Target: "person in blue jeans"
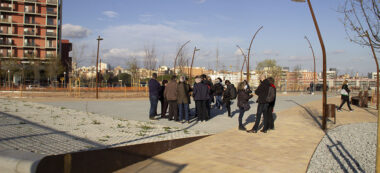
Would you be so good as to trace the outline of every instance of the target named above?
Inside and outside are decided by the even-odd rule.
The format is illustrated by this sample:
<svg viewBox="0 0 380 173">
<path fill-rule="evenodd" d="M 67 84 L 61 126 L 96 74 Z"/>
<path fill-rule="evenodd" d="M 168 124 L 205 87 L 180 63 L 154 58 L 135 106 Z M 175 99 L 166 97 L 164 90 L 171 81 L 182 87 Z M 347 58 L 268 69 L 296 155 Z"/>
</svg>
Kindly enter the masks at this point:
<svg viewBox="0 0 380 173">
<path fill-rule="evenodd" d="M 189 124 L 189 109 L 190 97 L 189 93 L 190 87 L 186 82 L 185 76 L 181 76 L 179 82 L 177 86 L 177 100 L 179 111 L 179 122 L 185 123 L 183 122 L 187 121 Z"/>
<path fill-rule="evenodd" d="M 153 73 L 151 78 L 148 83 L 149 91 L 150 109 L 149 113 L 149 117 L 151 120 L 155 120 L 155 116 L 157 115 L 157 108 L 159 97 L 160 88 L 161 88 L 160 84 L 157 80 L 157 73 Z"/>
<path fill-rule="evenodd" d="M 245 132 L 246 128 L 243 125 L 242 120 L 245 112 L 249 110 L 250 106 L 249 105 L 249 99 L 253 97 L 253 95 L 251 95 L 249 91 L 250 91 L 246 82 L 240 82 L 238 85 L 238 90 L 237 101 L 238 99 L 237 105 L 239 109 L 239 116 L 238 121 L 239 125 L 238 129 L 240 130 L 244 130 Z"/>
<path fill-rule="evenodd" d="M 215 99 L 215 107 L 213 107 L 219 109 L 223 108 L 223 103 L 222 98 L 224 90 L 224 86 L 222 84 L 222 80 L 221 78 L 217 78 L 215 81 L 215 85 L 214 83 L 213 88 Z"/>
</svg>

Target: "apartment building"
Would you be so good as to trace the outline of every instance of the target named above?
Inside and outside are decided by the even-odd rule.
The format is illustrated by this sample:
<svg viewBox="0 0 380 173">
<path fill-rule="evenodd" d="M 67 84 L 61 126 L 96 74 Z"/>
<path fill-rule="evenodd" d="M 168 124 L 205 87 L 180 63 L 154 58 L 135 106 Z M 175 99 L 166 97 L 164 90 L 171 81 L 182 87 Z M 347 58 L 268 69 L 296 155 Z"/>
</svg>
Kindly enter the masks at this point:
<svg viewBox="0 0 380 173">
<path fill-rule="evenodd" d="M 49 58 L 56 57 L 59 55 L 60 43 L 60 28 L 61 23 L 60 18 L 61 0 L 0 0 L 0 59 L 16 58 L 25 63 L 38 60 L 49 60 Z"/>
</svg>

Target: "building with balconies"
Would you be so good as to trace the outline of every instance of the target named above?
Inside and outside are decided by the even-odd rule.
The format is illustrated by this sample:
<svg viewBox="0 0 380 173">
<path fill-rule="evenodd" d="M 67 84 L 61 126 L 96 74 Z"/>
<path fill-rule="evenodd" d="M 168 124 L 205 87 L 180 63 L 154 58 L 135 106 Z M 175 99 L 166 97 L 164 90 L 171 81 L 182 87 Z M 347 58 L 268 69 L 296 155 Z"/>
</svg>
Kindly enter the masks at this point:
<svg viewBox="0 0 380 173">
<path fill-rule="evenodd" d="M 60 57 L 60 49 L 61 45 L 60 40 L 61 16 L 60 12 L 61 6 L 61 0 L 0 0 L 0 60 L 4 60 L 14 58 L 23 63 L 30 63 L 36 61 L 46 61 L 52 58 Z"/>
</svg>

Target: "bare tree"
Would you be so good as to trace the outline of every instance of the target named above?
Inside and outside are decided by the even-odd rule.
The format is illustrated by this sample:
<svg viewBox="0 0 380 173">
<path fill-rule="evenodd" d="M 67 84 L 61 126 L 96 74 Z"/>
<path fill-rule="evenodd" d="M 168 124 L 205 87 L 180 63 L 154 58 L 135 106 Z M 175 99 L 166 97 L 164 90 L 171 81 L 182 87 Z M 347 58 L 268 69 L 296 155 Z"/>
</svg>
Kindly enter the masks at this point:
<svg viewBox="0 0 380 173">
<path fill-rule="evenodd" d="M 366 46 L 370 47 L 369 41 L 366 37 L 366 31 L 368 31 L 370 39 L 375 49 L 380 49 L 380 39 L 379 35 L 380 29 L 380 13 L 378 5 L 380 1 L 376 0 L 346 0 L 344 5 L 342 5 L 338 11 L 344 14 L 343 24 L 344 24 L 347 34 L 350 40 L 351 41 L 357 44 Z"/>
<path fill-rule="evenodd" d="M 187 55 L 187 50 L 186 48 L 182 48 L 182 49 L 178 55 L 177 63 L 179 67 L 179 71 L 180 69 L 179 73 L 181 74 L 182 73 L 183 75 L 184 71 L 184 67 L 188 66 L 187 65 L 187 61 L 188 62 L 190 58 Z"/>
<path fill-rule="evenodd" d="M 136 81 L 138 80 L 138 72 L 139 68 L 140 68 L 136 57 L 132 57 L 130 58 L 129 58 L 126 65 L 127 65 L 127 68 L 131 74 L 133 80 Z"/>
<path fill-rule="evenodd" d="M 85 44 L 74 44 L 72 52 L 72 75 L 76 78 L 80 77 L 77 71 L 78 65 L 82 63 L 84 58 L 84 54 L 88 46 Z"/>
<path fill-rule="evenodd" d="M 216 51 L 216 61 L 215 68 L 216 66 L 215 71 L 217 71 L 218 73 L 220 64 L 219 59 L 219 49 L 217 46 Z"/>
<path fill-rule="evenodd" d="M 144 67 L 149 70 L 149 76 L 151 76 L 151 71 L 156 69 L 157 63 L 157 57 L 156 50 L 154 45 L 150 46 L 144 46 L 144 54 L 145 52 L 144 59 Z"/>
<path fill-rule="evenodd" d="M 62 74 L 64 72 L 64 68 L 62 64 L 61 63 L 60 58 L 56 56 L 52 57 L 47 62 L 47 64 L 46 69 L 48 77 L 50 83 L 56 81 L 57 77 L 58 74 Z"/>
<path fill-rule="evenodd" d="M 282 69 L 279 65 L 278 67 L 276 60 L 272 59 L 266 59 L 266 60 L 259 62 L 256 67 L 256 70 L 259 75 L 266 74 L 267 77 L 272 76 L 275 80 L 276 85 L 278 85 L 280 82 L 282 74 Z"/>
<path fill-rule="evenodd" d="M 295 79 L 294 77 L 295 81 L 295 87 L 298 91 L 300 87 L 300 81 L 302 78 L 302 72 L 301 74 L 302 66 L 300 65 L 296 65 L 293 69 L 294 74 L 296 75 L 294 75 Z"/>
</svg>

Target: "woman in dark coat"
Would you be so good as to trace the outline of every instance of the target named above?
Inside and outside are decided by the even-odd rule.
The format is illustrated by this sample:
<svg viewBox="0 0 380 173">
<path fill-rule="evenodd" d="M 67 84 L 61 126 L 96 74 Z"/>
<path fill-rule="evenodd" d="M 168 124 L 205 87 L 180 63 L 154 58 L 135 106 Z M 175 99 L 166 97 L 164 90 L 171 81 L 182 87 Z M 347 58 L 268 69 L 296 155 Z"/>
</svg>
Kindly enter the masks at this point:
<svg viewBox="0 0 380 173">
<path fill-rule="evenodd" d="M 232 117 L 231 112 L 231 100 L 235 98 L 232 98 L 234 94 L 236 98 L 236 90 L 233 84 L 228 80 L 227 81 L 226 79 L 225 84 L 227 87 L 224 93 L 223 94 L 223 101 L 226 106 L 228 112 L 228 116 L 231 117 Z"/>
<path fill-rule="evenodd" d="M 346 102 L 349 109 L 351 113 L 353 110 L 350 105 L 349 98 L 350 88 L 349 90 L 347 83 L 348 85 L 348 81 L 346 80 L 345 80 L 342 86 L 341 94 L 341 98 L 342 102 L 338 109 L 338 112 L 340 112 L 342 107 L 344 104 L 344 102 L 345 104 Z"/>
<path fill-rule="evenodd" d="M 250 95 L 249 92 L 250 91 L 246 82 L 240 82 L 238 85 L 238 92 L 237 96 L 238 102 L 237 100 L 237 105 L 239 109 L 239 117 L 238 119 L 239 125 L 238 129 L 240 130 L 244 130 L 245 132 L 246 128 L 245 128 L 242 123 L 242 119 L 244 115 L 245 111 L 247 111 L 249 108 L 249 102 L 248 104 L 249 99 L 253 97 L 253 95 Z"/>
<path fill-rule="evenodd" d="M 166 118 L 166 114 L 168 106 L 168 102 L 166 98 L 164 97 L 164 93 L 165 87 L 168 82 L 167 80 L 163 80 L 162 83 L 162 85 L 159 92 L 159 100 L 161 104 L 161 118 Z"/>
</svg>

